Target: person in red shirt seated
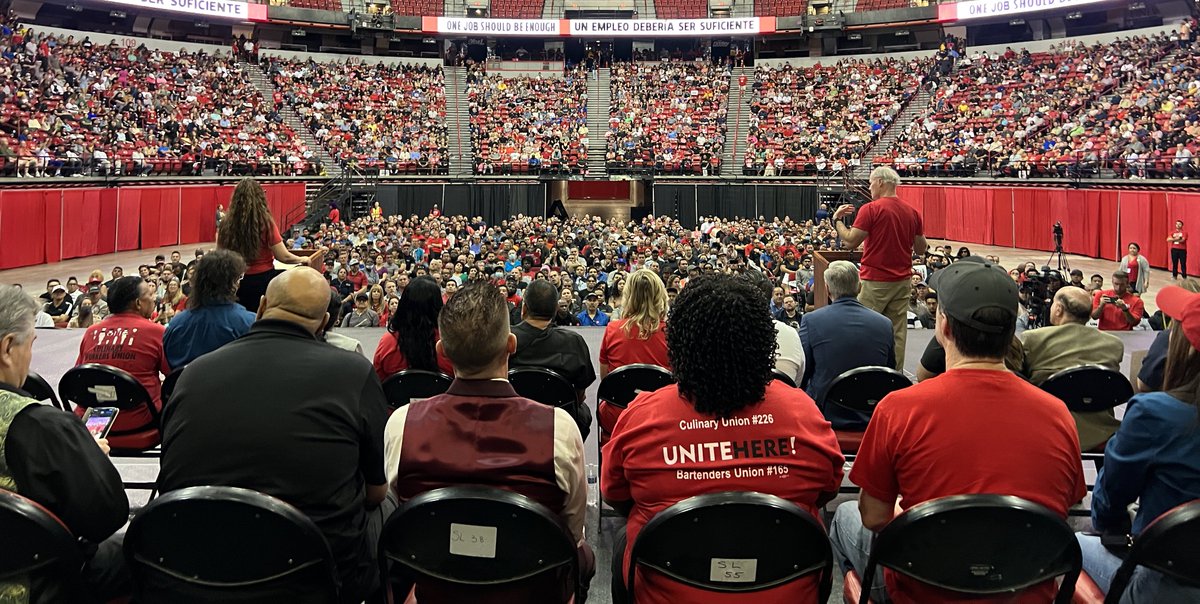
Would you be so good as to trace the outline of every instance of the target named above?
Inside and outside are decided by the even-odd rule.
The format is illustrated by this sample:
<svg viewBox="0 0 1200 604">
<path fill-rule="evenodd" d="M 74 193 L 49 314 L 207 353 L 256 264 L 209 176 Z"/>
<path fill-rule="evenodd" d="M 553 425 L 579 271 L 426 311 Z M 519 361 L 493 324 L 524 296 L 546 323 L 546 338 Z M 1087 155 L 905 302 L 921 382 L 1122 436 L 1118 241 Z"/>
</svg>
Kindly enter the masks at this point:
<svg viewBox="0 0 1200 604">
<path fill-rule="evenodd" d="M 161 376 L 170 372 L 163 347 L 164 326 L 150 320 L 157 304 L 153 291 L 140 276 L 115 279 L 109 287 L 107 300 L 111 315 L 88 328 L 82 337 L 76 364 L 97 363 L 119 368 L 131 374 L 148 392 L 156 408 L 161 410 Z M 138 430 L 150 424 L 152 418 L 148 409 L 142 407 L 119 413 L 109 435 L 110 446 L 115 449 L 148 449 L 158 444 L 160 436 L 156 430 Z M 76 408 L 76 414 L 82 417 L 85 408 Z"/>
<path fill-rule="evenodd" d="M 845 463 L 831 426 L 805 392 L 772 379 L 777 333 L 767 308 L 768 298 L 748 280 L 726 275 L 697 277 L 681 291 L 673 306 L 671 330 L 665 335 L 678 383 L 641 395 L 624 411 L 603 451 L 602 491 L 604 500 L 628 518 L 625 532 L 617 538 L 612 584 L 615 602 L 624 601 L 629 551 L 645 524 L 661 511 L 691 496 L 726 491 L 746 491 L 772 494 L 794 502 L 816 517 L 821 507 L 837 495 Z M 646 569 L 639 569 L 635 594 L 637 603 L 682 603 L 699 604 L 746 601 L 743 597 L 714 593 L 691 588 Z M 817 578 L 811 577 L 753 594 L 761 602 L 815 602 L 817 595 Z"/>
<path fill-rule="evenodd" d="M 629 277 L 623 293 L 624 305 L 621 319 L 609 321 L 604 333 L 599 354 L 600 374 L 601 379 L 617 368 L 632 364 L 651 364 L 670 369 L 670 361 L 667 351 L 666 328 L 665 320 L 668 308 L 666 289 L 658 275 L 647 269 L 638 269 Z M 606 439 L 622 409 L 602 402 L 598 408 L 602 441 Z"/>
<path fill-rule="evenodd" d="M 837 508 L 829 534 L 842 569 L 865 572 L 873 531 L 881 531 L 903 509 L 940 497 L 967 494 L 1000 494 L 1017 496 L 1048 508 L 1065 519 L 1069 508 L 1086 495 L 1076 424 L 1064 403 L 1005 369 L 1004 358 L 1014 334 L 1018 307 L 1017 286 L 1001 267 L 971 256 L 935 273 L 929 284 L 940 294 L 934 335 L 945 349 L 947 372 L 888 395 L 879 402 L 864 435 L 849 479 L 862 488 L 858 502 L 846 502 Z M 877 603 L 889 598 L 896 604 L 962 601 L 960 597 L 888 571 L 875 577 L 871 598 Z M 1054 580 L 1030 588 L 1005 602 L 1051 602 L 1056 590 Z"/>
<path fill-rule="evenodd" d="M 1097 291 L 1093 296 L 1093 309 L 1090 317 L 1099 321 L 1098 329 L 1102 330 L 1127 331 L 1139 324 L 1145 313 L 1143 301 L 1130 290 L 1129 285 L 1130 281 L 1127 273 L 1123 270 L 1119 270 L 1112 275 L 1113 289 Z"/>
<path fill-rule="evenodd" d="M 318 271 L 324 270 L 324 256 L 328 249 L 322 248 L 308 257 L 296 256 L 286 249 L 275 220 L 272 216 L 268 207 L 265 193 L 260 184 L 252 178 L 245 178 L 238 183 L 232 195 L 228 214 L 219 221 L 217 247 L 239 253 L 248 264 L 237 293 L 239 303 L 251 312 L 256 312 L 269 282 L 282 271 L 274 269 L 274 261 L 292 265 L 306 265 Z"/>
<path fill-rule="evenodd" d="M 454 369 L 450 359 L 434 348 L 438 340 L 437 322 L 443 303 L 441 288 L 429 277 L 413 279 L 405 289 L 395 312 L 391 315 L 387 326 L 388 332 L 381 337 L 372 362 L 381 382 L 400 371 L 408 369 L 419 369 L 453 375 Z"/>
</svg>

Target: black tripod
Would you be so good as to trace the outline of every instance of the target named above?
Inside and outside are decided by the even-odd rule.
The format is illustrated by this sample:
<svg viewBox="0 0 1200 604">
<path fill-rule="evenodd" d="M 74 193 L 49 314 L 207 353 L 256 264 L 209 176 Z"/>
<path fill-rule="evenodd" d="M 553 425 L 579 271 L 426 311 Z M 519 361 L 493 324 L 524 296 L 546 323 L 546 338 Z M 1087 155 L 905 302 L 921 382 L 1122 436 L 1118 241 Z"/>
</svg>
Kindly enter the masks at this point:
<svg viewBox="0 0 1200 604">
<path fill-rule="evenodd" d="M 1061 222 L 1056 222 L 1053 229 L 1055 244 L 1055 248 L 1045 266 L 1051 266 L 1057 257 L 1056 268 L 1060 274 L 1064 274 L 1069 273 L 1070 269 L 1069 263 L 1064 254 L 1063 247 L 1063 236 L 1064 234 Z"/>
</svg>

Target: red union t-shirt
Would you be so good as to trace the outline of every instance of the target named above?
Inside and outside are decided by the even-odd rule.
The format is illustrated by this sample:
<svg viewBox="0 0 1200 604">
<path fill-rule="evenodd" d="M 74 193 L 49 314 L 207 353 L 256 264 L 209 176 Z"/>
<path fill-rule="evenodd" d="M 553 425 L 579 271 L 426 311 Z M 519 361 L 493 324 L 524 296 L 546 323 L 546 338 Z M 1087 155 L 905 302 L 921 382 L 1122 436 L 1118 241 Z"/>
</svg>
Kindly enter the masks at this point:
<svg viewBox="0 0 1200 604">
<path fill-rule="evenodd" d="M 858 210 L 853 226 L 868 233 L 863 245 L 863 252 L 861 260 L 861 276 L 862 280 L 890 282 L 910 279 L 912 272 L 913 239 L 924 232 L 920 214 L 896 197 L 883 197 L 868 203 Z"/>
<path fill-rule="evenodd" d="M 81 340 L 76 364 L 97 363 L 112 366 L 130 373 L 149 393 L 156 407 L 161 410 L 161 383 L 160 374 L 166 375 L 170 372 L 163 349 L 163 337 L 165 327 L 134 313 L 129 312 L 112 315 L 86 329 Z M 115 433 L 135 429 L 149 423 L 151 418 L 148 410 L 142 407 L 128 411 L 124 410 L 119 413 L 111 431 Z M 120 436 L 110 436 L 111 445 L 118 448 L 125 447 Z M 85 410 L 77 407 L 76 414 L 82 416 Z"/>
<path fill-rule="evenodd" d="M 962 494 L 1000 494 L 1016 496 L 1044 506 L 1066 518 L 1068 508 L 1086 495 L 1076 424 L 1063 402 L 1007 371 L 952 369 L 941 375 L 888 395 L 878 404 L 865 433 L 849 478 L 867 494 L 887 503 L 899 497 L 904 510 L 931 499 Z M 886 586 L 892 601 L 898 604 L 969 600 L 917 582 L 885 569 Z M 1054 597 L 1055 584 L 1051 581 L 1028 590 L 1009 602 L 1049 603 Z"/>
<path fill-rule="evenodd" d="M 1107 304 L 1101 314 L 1098 321 L 1098 329 L 1108 331 L 1129 331 L 1133 328 L 1125 318 L 1124 312 L 1113 304 Z M 1128 292 L 1121 296 L 1117 296 L 1114 290 L 1104 290 L 1093 293 L 1093 309 L 1098 308 L 1102 297 L 1120 298 L 1128 307 L 1132 316 L 1140 322 L 1145 313 L 1144 304 L 1140 297 Z"/>
<path fill-rule="evenodd" d="M 246 259 L 247 263 L 245 274 L 250 275 L 264 273 L 274 268 L 274 255 L 271 249 L 275 244 L 283 242 L 278 228 L 273 219 L 270 223 L 269 232 L 264 232 L 264 236 L 257 255 L 254 259 Z"/>
<path fill-rule="evenodd" d="M 772 380 L 762 401 L 723 420 L 696 412 L 692 405 L 681 397 L 675 385 L 639 395 L 618 420 L 614 433 L 603 449 L 602 493 L 607 500 L 634 502 L 627 524 L 627 546 L 622 558 L 627 562 L 629 553 L 642 527 L 656 514 L 678 502 L 696 495 L 729 491 L 752 491 L 775 495 L 791 501 L 817 517 L 817 500 L 824 494 L 835 495 L 841 483 L 844 459 L 831 426 L 804 392 Z M 729 595 L 696 590 L 644 570 L 637 575 L 636 601 L 657 604 L 705 604 L 731 601 Z M 753 594 L 756 602 L 814 602 L 817 595 L 816 576 Z"/>
</svg>

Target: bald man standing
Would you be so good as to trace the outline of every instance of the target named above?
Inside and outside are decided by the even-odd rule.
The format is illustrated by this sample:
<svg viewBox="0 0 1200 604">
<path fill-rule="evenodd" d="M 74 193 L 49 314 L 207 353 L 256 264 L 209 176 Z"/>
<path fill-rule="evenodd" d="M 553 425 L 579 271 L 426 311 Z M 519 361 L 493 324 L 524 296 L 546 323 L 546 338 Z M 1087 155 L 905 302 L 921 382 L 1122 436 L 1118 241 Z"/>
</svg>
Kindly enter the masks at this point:
<svg viewBox="0 0 1200 604">
<path fill-rule="evenodd" d="M 323 532 L 337 562 L 343 602 L 379 601 L 375 551 L 382 522 L 395 506 L 387 494 L 383 457 L 383 429 L 386 422 L 386 401 L 369 359 L 328 345 L 314 336 L 328 321 L 329 285 L 319 272 L 306 267 L 289 270 L 272 279 L 260 303 L 256 321 L 246 335 L 190 363 L 180 378 L 170 403 L 164 410 L 164 439 L 159 485 L 163 492 L 192 486 L 215 485 L 248 488 L 280 498 L 307 514 Z"/>
<path fill-rule="evenodd" d="M 1024 374 L 1030 377 L 1032 383 L 1039 386 L 1055 372 L 1082 365 L 1092 364 L 1119 371 L 1124 352 L 1123 340 L 1111 334 L 1086 325 L 1092 309 L 1092 299 L 1085 290 L 1072 287 L 1063 287 L 1054 295 L 1049 314 L 1050 326 L 1026 331 L 1020 335 L 1025 352 Z M 1111 410 L 1106 412 L 1086 413 L 1073 413 L 1077 426 L 1082 451 L 1090 451 L 1104 444 L 1114 433 L 1119 424 Z"/>
</svg>

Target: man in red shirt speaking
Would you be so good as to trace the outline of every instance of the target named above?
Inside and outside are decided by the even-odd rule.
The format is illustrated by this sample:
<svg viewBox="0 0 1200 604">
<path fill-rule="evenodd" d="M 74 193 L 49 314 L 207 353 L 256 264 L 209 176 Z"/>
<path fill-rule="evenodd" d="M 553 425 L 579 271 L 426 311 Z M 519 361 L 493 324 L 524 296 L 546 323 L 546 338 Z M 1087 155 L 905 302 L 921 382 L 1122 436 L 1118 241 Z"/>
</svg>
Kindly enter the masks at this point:
<svg viewBox="0 0 1200 604">
<path fill-rule="evenodd" d="M 896 196 L 896 189 L 900 182 L 900 176 L 888 166 L 874 169 L 868 179 L 872 201 L 862 207 L 852 227 L 848 227 L 839 220 L 854 213 L 854 207 L 849 204 L 842 204 L 833 215 L 834 225 L 846 249 L 854 249 L 863 244 L 861 263 L 861 289 L 858 299 L 863 305 L 889 318 L 892 322 L 895 345 L 896 368 L 903 371 L 907 330 L 906 322 L 912 271 L 912 254 L 924 255 L 927 247 L 920 215 Z"/>
<path fill-rule="evenodd" d="M 1063 403 L 1005 368 L 1004 359 L 1014 335 L 1018 304 L 1016 285 L 1003 269 L 972 255 L 934 274 L 930 284 L 939 294 L 935 336 L 945 349 L 947 372 L 888 395 L 879 402 L 865 433 L 849 479 L 862 488 L 858 503 L 848 502 L 838 507 L 829 533 L 842 568 L 864 573 L 870 551 L 871 531 L 882 531 L 898 512 L 932 499 L 963 494 L 1010 494 L 1044 506 L 1065 519 L 1068 509 L 1086 494 L 1075 422 Z M 901 604 L 958 601 L 944 592 L 888 570 L 875 580 L 871 600 Z M 1007 602 L 1050 602 L 1055 594 L 1054 580 L 1031 587 Z"/>
</svg>

